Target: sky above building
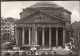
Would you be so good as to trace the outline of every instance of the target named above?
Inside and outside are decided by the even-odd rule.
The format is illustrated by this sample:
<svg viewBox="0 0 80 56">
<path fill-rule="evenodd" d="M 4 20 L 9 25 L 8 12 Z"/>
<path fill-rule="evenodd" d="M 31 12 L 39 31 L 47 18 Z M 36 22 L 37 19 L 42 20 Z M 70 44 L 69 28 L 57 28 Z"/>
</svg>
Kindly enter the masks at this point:
<svg viewBox="0 0 80 56">
<path fill-rule="evenodd" d="M 14 1 L 8 2 L 10 1 L 6 2 L 8 1 L 4 2 L 1 2 L 1 17 L 7 18 L 8 17 L 17 18 L 15 19 L 20 19 L 20 17 L 19 13 L 23 11 L 21 10 L 29 7 L 30 6 L 31 6 L 36 3 L 40 1 L 16 1 L 12 2 Z M 80 6 L 79 1 L 50 1 L 53 2 L 61 6 L 62 7 L 63 7 L 72 13 L 71 18 L 71 22 L 78 21 L 80 21 L 80 13 L 79 8 L 80 8 L 79 4 Z"/>
</svg>

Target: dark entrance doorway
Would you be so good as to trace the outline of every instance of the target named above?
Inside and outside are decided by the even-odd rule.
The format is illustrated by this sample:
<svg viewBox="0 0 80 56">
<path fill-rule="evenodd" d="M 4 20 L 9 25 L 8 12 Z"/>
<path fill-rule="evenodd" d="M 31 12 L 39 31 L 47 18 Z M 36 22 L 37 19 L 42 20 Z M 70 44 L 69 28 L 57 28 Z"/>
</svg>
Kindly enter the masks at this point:
<svg viewBox="0 0 80 56">
<path fill-rule="evenodd" d="M 45 32 L 44 30 L 45 36 L 45 47 L 49 47 L 49 28 L 47 27 L 44 28 Z"/>
<path fill-rule="evenodd" d="M 58 28 L 58 46 L 62 46 L 63 42 L 63 28 L 59 27 L 61 28 Z"/>
<path fill-rule="evenodd" d="M 52 27 L 51 30 L 51 45 L 52 47 L 56 46 L 56 28 Z"/>
<path fill-rule="evenodd" d="M 43 28 L 39 27 L 37 29 L 37 41 L 38 43 L 37 44 L 41 46 L 42 46 L 42 29 Z"/>
<path fill-rule="evenodd" d="M 19 42 L 18 42 L 21 47 L 22 43 L 21 45 L 22 41 L 22 28 L 20 26 L 19 31 Z"/>
<path fill-rule="evenodd" d="M 27 45 L 29 44 L 29 28 L 27 26 L 25 29 L 25 35 L 24 33 L 25 38 L 24 39 L 24 44 Z"/>
</svg>

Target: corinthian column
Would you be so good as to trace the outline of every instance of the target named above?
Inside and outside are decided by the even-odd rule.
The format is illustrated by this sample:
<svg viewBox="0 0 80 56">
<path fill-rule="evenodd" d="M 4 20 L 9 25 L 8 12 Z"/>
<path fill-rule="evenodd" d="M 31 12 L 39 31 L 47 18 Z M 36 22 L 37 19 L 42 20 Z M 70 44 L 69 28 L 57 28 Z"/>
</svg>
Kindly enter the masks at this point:
<svg viewBox="0 0 80 56">
<path fill-rule="evenodd" d="M 31 45 L 31 27 L 29 27 L 29 45 Z"/>
<path fill-rule="evenodd" d="M 42 27 L 42 46 L 44 47 L 45 40 L 44 39 L 44 27 Z"/>
<path fill-rule="evenodd" d="M 23 26 L 22 31 L 22 43 L 23 47 L 25 42 L 24 41 L 24 32 L 25 34 L 24 30 L 25 31 Z"/>
<path fill-rule="evenodd" d="M 37 46 L 37 26 L 35 29 L 35 43 Z"/>
<path fill-rule="evenodd" d="M 58 28 L 56 28 L 56 47 L 58 47 Z"/>
<path fill-rule="evenodd" d="M 66 32 L 65 34 L 65 28 L 63 28 L 63 48 L 65 48 L 65 36 Z"/>
<path fill-rule="evenodd" d="M 51 27 L 49 27 L 49 47 L 51 47 Z"/>
<path fill-rule="evenodd" d="M 19 35 L 19 30 L 17 26 L 16 28 L 16 45 L 18 45 Z"/>
</svg>

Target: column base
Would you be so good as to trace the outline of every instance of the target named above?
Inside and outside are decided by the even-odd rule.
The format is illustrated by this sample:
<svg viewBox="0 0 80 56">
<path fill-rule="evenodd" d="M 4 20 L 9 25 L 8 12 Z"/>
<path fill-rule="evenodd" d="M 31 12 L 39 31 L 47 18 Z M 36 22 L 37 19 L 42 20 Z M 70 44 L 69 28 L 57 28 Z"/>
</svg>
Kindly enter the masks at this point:
<svg viewBox="0 0 80 56">
<path fill-rule="evenodd" d="M 14 46 L 13 49 L 20 49 L 20 47 L 18 46 Z"/>
<path fill-rule="evenodd" d="M 62 48 L 65 48 L 65 46 L 62 46 Z"/>
<path fill-rule="evenodd" d="M 55 47 L 58 48 L 58 46 Z"/>
</svg>

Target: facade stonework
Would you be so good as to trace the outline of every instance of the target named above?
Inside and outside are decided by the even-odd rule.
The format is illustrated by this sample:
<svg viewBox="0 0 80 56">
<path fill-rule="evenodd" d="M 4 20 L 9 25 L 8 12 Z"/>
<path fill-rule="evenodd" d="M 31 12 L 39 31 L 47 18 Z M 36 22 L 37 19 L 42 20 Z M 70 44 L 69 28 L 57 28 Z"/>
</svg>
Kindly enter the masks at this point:
<svg viewBox="0 0 80 56">
<path fill-rule="evenodd" d="M 16 40 L 17 38 L 16 43 L 17 45 L 25 47 L 24 46 L 28 47 L 27 46 L 35 45 L 33 46 L 39 46 L 41 48 L 46 48 L 57 47 L 62 46 L 60 47 L 65 48 L 65 44 L 69 42 L 70 41 L 65 41 L 68 40 L 69 40 L 71 32 L 70 31 L 71 16 L 71 12 L 70 12 L 62 7 L 54 3 L 46 2 L 40 2 L 36 4 L 35 4 L 28 8 L 22 10 L 24 11 L 20 13 L 20 15 L 21 19 L 16 22 Z"/>
</svg>

